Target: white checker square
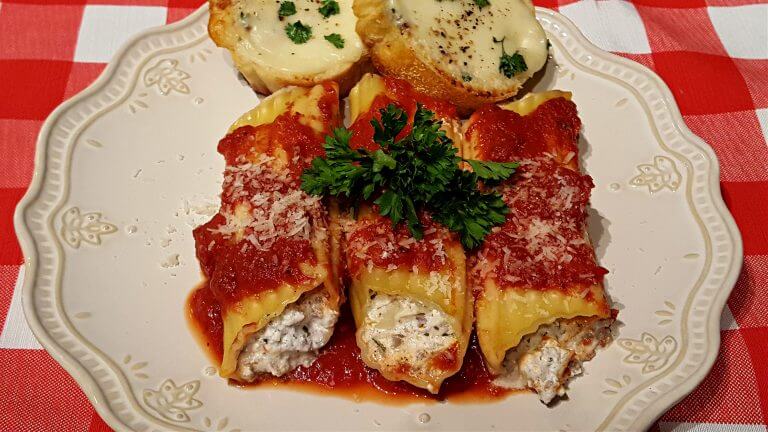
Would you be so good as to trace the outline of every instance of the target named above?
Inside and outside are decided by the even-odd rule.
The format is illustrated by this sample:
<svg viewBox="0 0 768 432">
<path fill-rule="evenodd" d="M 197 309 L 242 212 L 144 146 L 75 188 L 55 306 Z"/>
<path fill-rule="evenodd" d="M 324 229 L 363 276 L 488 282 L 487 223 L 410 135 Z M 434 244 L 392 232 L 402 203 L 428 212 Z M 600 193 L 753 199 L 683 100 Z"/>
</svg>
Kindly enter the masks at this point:
<svg viewBox="0 0 768 432">
<path fill-rule="evenodd" d="M 646 54 L 651 52 L 645 27 L 634 5 L 626 1 L 612 0 L 605 1 L 585 0 L 559 7 L 559 11 L 572 20 L 592 43 L 605 50 L 625 53 Z"/>
<path fill-rule="evenodd" d="M 757 109 L 756 114 L 763 133 L 764 138 L 766 143 L 768 143 L 768 109 Z"/>
<path fill-rule="evenodd" d="M 87 5 L 84 10 L 78 37 L 74 60 L 80 62 L 104 63 L 109 61 L 118 49 L 132 36 L 145 29 L 166 24 L 167 8 L 163 7 L 94 5 Z"/>
<path fill-rule="evenodd" d="M 768 59 L 768 4 L 755 4 L 735 7 L 709 7 L 708 12 L 713 25 L 729 56 L 736 58 L 755 59 Z"/>
<path fill-rule="evenodd" d="M 33 334 L 26 321 L 23 311 L 21 297 L 21 292 L 24 279 L 24 266 L 20 266 L 18 275 L 12 296 L 10 305 L 2 331 L 0 334 L 0 348 L 5 349 L 43 349 Z"/>
<path fill-rule="evenodd" d="M 720 330 L 738 330 L 739 327 L 727 303 L 724 308 L 721 316 L 720 325 Z"/>
</svg>

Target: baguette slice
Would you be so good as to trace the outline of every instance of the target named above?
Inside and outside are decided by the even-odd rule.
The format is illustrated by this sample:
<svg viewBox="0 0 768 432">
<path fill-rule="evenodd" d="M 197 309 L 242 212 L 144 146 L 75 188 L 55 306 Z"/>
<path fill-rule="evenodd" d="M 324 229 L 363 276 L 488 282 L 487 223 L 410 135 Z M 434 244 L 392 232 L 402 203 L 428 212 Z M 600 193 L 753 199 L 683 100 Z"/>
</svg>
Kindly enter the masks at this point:
<svg viewBox="0 0 768 432">
<path fill-rule="evenodd" d="M 210 36 L 217 45 L 230 51 L 236 67 L 258 93 L 269 94 L 289 85 L 310 86 L 326 81 L 337 81 L 342 96 L 371 68 L 366 48 L 355 31 L 356 20 L 352 10 L 352 0 L 338 0 L 339 12 L 326 18 L 318 11 L 320 3 L 309 0 L 293 0 L 296 12 L 290 16 L 279 17 L 281 2 L 276 0 L 210 0 L 210 16 L 208 28 Z M 299 22 L 311 28 L 311 37 L 305 43 L 296 43 L 288 37 L 285 26 Z M 324 38 L 332 34 L 339 34 L 345 43 L 340 49 Z"/>
<path fill-rule="evenodd" d="M 485 103 L 494 103 L 514 96 L 525 81 L 544 66 L 548 55 L 546 35 L 534 16 L 534 9 L 529 0 L 493 0 L 482 8 L 473 0 L 436 1 L 380 0 L 355 0 L 353 8 L 358 19 L 357 30 L 370 51 L 373 64 L 380 73 L 409 81 L 417 91 L 438 98 L 448 100 L 459 107 L 462 112 L 467 112 Z M 505 74 L 501 67 L 504 54 L 507 62 L 514 57 L 513 68 Z M 524 69 L 519 62 L 521 58 L 526 62 Z"/>
</svg>

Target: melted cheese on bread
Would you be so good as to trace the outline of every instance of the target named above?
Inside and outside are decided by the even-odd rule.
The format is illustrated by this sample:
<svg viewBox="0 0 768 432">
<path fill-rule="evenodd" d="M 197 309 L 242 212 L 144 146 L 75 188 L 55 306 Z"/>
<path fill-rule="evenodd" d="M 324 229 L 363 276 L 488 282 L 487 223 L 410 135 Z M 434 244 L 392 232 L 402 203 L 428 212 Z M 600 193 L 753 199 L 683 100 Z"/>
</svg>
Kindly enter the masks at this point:
<svg viewBox="0 0 768 432">
<path fill-rule="evenodd" d="M 355 30 L 357 20 L 352 11 L 352 0 L 338 0 L 338 12 L 324 15 L 320 10 L 322 2 L 310 0 L 295 0 L 291 2 L 275 0 L 210 0 L 209 34 L 216 44 L 230 51 L 236 67 L 256 91 L 269 94 L 287 86 L 310 86 L 327 81 L 336 81 L 343 96 L 363 74 L 370 68 L 367 50 Z M 281 7 L 291 3 L 294 10 L 281 16 Z M 297 27 L 303 31 L 295 31 Z"/>
<path fill-rule="evenodd" d="M 236 30 L 239 40 L 236 50 L 241 56 L 251 58 L 254 62 L 286 72 L 304 75 L 322 74 L 329 69 L 341 64 L 352 64 L 358 61 L 363 53 L 363 45 L 355 30 L 356 19 L 352 11 L 352 0 L 339 0 L 339 13 L 325 18 L 318 10 L 319 6 L 318 2 L 306 0 L 295 0 L 296 14 L 285 17 L 279 17 L 280 2 L 273 0 L 238 1 L 235 10 L 237 26 Z M 298 22 L 311 28 L 312 34 L 308 42 L 297 44 L 287 36 L 285 26 Z M 344 41 L 344 48 L 336 48 L 323 37 L 333 33 L 341 35 Z"/>
<path fill-rule="evenodd" d="M 436 1 L 389 0 L 390 8 L 401 32 L 410 33 L 409 40 L 414 51 L 428 63 L 437 67 L 454 79 L 463 81 L 464 86 L 493 91 L 503 91 L 510 85 L 510 78 L 500 72 L 500 62 L 503 52 L 511 56 L 517 53 L 523 56 L 528 70 L 515 74 L 518 78 L 529 77 L 544 66 L 548 55 L 546 35 L 534 16 L 530 3 L 524 0 L 492 0 L 488 6 L 480 7 L 472 0 Z"/>
</svg>

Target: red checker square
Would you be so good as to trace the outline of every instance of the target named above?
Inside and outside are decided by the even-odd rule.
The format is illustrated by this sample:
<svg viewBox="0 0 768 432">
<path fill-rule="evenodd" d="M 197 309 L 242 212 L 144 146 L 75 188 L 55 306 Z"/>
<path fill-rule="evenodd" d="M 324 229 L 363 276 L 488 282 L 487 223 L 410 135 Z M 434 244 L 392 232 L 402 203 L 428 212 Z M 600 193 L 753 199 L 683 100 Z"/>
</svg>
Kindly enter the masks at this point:
<svg viewBox="0 0 768 432">
<path fill-rule="evenodd" d="M 655 69 L 671 89 L 683 114 L 707 114 L 748 110 L 753 109 L 753 102 L 744 79 L 731 58 L 723 56 L 689 52 L 661 52 L 653 54 Z"/>
<path fill-rule="evenodd" d="M 644 23 L 652 52 L 673 51 L 689 51 L 727 55 L 725 48 L 721 42 L 711 21 L 706 8 L 668 8 L 646 7 L 638 5 L 637 10 Z"/>
<path fill-rule="evenodd" d="M 169 0 L 84 0 L 86 4 L 93 5 L 128 6 L 166 6 Z"/>
<path fill-rule="evenodd" d="M 20 266 L 16 265 L 0 265 L 0 329 L 4 327 L 16 282 L 19 272 Z"/>
<path fill-rule="evenodd" d="M 195 11 L 197 8 L 168 8 L 167 11 L 166 21 L 168 24 L 179 21 L 185 18 Z"/>
<path fill-rule="evenodd" d="M 72 63 L 68 61 L 19 60 L 0 60 L 0 75 L 6 83 L 13 83 L 13 85 L 0 85 L 0 118 L 15 119 L 45 119 L 56 106 L 62 101 Z"/>
<path fill-rule="evenodd" d="M 168 0 L 167 8 L 168 8 L 166 21 L 169 23 L 178 21 L 186 17 L 200 7 L 206 1 L 202 0 Z"/>
<path fill-rule="evenodd" d="M 678 0 L 674 1 L 664 0 L 633 0 L 632 3 L 637 7 L 644 6 L 666 8 L 666 9 L 677 8 L 695 8 L 706 7 L 706 0 Z"/>
<path fill-rule="evenodd" d="M 723 197 L 737 224 L 743 239 L 745 255 L 768 255 L 768 231 L 765 226 L 768 222 L 768 182 L 721 182 Z"/>
<path fill-rule="evenodd" d="M 167 8 L 176 8 L 197 9 L 207 2 L 204 0 L 167 0 Z"/>
<path fill-rule="evenodd" d="M 7 4 L 11 3 L 20 4 L 26 4 L 49 5 L 47 6 L 56 5 L 82 5 L 86 3 L 86 0 L 5 0 L 1 3 Z"/>
<path fill-rule="evenodd" d="M 661 422 L 696 422 L 719 423 L 758 423 L 763 421 L 758 398 L 757 379 L 752 361 L 744 339 L 738 330 L 728 330 L 722 332 L 720 352 L 712 370 L 702 383 L 690 394 L 661 418 Z"/>
<path fill-rule="evenodd" d="M 652 70 L 655 70 L 655 67 L 652 54 L 647 54 L 625 53 L 615 53 L 618 55 L 634 61 L 641 64 L 646 67 Z"/>
<path fill-rule="evenodd" d="M 87 87 L 97 79 L 105 67 L 106 65 L 102 63 L 81 63 L 77 62 L 72 64 L 72 66 L 64 95 L 64 99 L 68 99 L 75 95 Z"/>
<path fill-rule="evenodd" d="M 94 411 L 92 415 L 89 427 L 87 432 L 113 432 L 113 429 L 108 426 L 101 418 L 98 414 Z"/>
<path fill-rule="evenodd" d="M 768 308 L 768 255 L 747 255 L 744 259 L 742 272 L 728 300 L 728 305 L 739 328 L 768 327 L 768 316 L 765 312 Z"/>
<path fill-rule="evenodd" d="M 548 8 L 555 10 L 558 10 L 560 6 L 562 6 L 578 2 L 580 0 L 534 0 L 533 2 L 536 6 Z"/>
<path fill-rule="evenodd" d="M 23 263 L 23 257 L 15 233 L 13 222 L 13 216 L 16 205 L 26 191 L 23 187 L 16 189 L 0 189 L 0 265 L 17 265 Z"/>
<path fill-rule="evenodd" d="M 749 5 L 760 4 L 762 0 L 706 0 L 707 6 L 740 6 Z"/>
<path fill-rule="evenodd" d="M 0 45 L 0 59 L 26 59 L 69 60 L 73 58 L 77 41 L 79 25 L 82 17 L 83 5 L 39 5 L 7 3 L 2 6 L 0 17 L 0 26 L 3 30 L 3 41 Z"/>
<path fill-rule="evenodd" d="M 741 73 L 751 94 L 755 108 L 768 108 L 768 59 L 732 59 Z"/>
<path fill-rule="evenodd" d="M 762 423 L 768 423 L 768 328 L 762 327 L 760 328 L 749 328 L 740 330 L 746 344 L 757 379 L 757 383 L 756 388 L 760 396 L 760 403 L 763 414 Z"/>
<path fill-rule="evenodd" d="M 695 115 L 685 116 L 686 123 L 692 131 L 706 141 L 716 151 L 720 166 L 720 180 L 729 182 L 742 181 L 768 181 L 768 150 L 759 121 L 754 111 L 740 111 L 736 112 L 704 115 Z"/>
<path fill-rule="evenodd" d="M 0 350 L 0 363 L 8 373 L 0 374 L 0 388 L 4 389 L 0 400 L 0 430 L 7 431 L 81 431 L 90 421 L 95 411 L 76 383 L 60 365 L 44 350 Z"/>
<path fill-rule="evenodd" d="M 12 157 L 5 157 L 0 166 L 3 174 L 0 178 L 0 188 L 26 188 L 30 183 L 34 167 L 35 140 L 43 121 L 35 120 L 24 120 L 4 119 L 0 118 L 0 155 L 12 155 Z"/>
</svg>

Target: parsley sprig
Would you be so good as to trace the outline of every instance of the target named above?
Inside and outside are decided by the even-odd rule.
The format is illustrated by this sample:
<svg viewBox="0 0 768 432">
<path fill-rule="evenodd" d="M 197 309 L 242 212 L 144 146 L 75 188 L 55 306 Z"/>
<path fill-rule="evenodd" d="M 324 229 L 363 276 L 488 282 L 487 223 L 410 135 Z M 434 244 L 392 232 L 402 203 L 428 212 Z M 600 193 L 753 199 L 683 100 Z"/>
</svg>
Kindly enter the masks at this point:
<svg viewBox="0 0 768 432">
<path fill-rule="evenodd" d="M 343 49 L 345 45 L 345 41 L 341 35 L 337 33 L 332 33 L 327 35 L 326 36 L 325 34 L 324 39 L 330 43 L 335 47 L 339 49 Z"/>
<path fill-rule="evenodd" d="M 291 16 L 297 13 L 296 7 L 293 1 L 282 1 L 279 7 L 278 14 L 279 18 Z"/>
<path fill-rule="evenodd" d="M 302 44 L 307 42 L 312 36 L 312 29 L 309 25 L 304 25 L 300 20 L 297 22 L 285 25 L 285 29 L 286 35 L 296 44 Z"/>
<path fill-rule="evenodd" d="M 510 55 L 505 51 L 503 43 L 506 37 L 499 39 L 493 38 L 493 43 L 501 43 L 502 53 L 500 58 L 499 71 L 508 78 L 511 78 L 515 75 L 521 72 L 525 72 L 528 68 L 524 58 L 518 51 Z"/>
<path fill-rule="evenodd" d="M 460 159 L 452 142 L 440 128 L 441 122 L 434 117 L 434 113 L 419 105 L 415 113 L 411 131 L 400 137 L 408 122 L 407 113 L 392 103 L 380 111 L 381 120 L 373 119 L 374 141 L 380 148 L 374 151 L 351 148 L 349 142 L 353 132 L 343 128 L 337 128 L 326 139 L 324 146 L 327 156 L 315 158 L 302 175 L 302 189 L 313 195 L 327 195 L 350 198 L 354 209 L 363 201 L 373 198 L 383 216 L 389 217 L 394 225 L 404 222 L 415 239 L 423 238 L 423 230 L 418 217 L 418 209 L 429 209 L 434 219 L 459 234 L 463 245 L 469 249 L 479 245 L 492 227 L 503 223 L 508 210 L 499 193 L 478 189 L 479 180 L 488 185 L 496 185 L 513 174 L 518 164 Z M 463 160 L 472 167 L 473 171 L 462 170 L 458 164 Z"/>
<path fill-rule="evenodd" d="M 329 18 L 330 16 L 335 15 L 340 13 L 340 6 L 336 0 L 323 0 L 321 6 L 318 10 L 321 15 L 325 18 Z"/>
</svg>

